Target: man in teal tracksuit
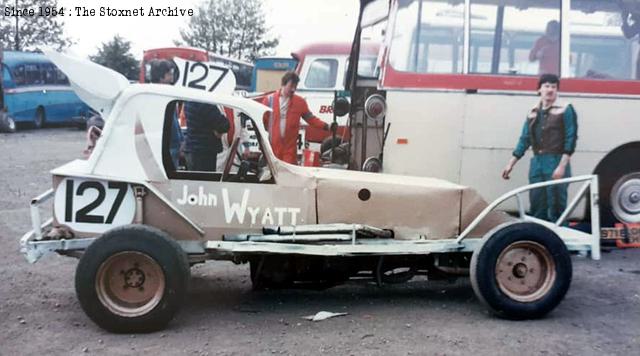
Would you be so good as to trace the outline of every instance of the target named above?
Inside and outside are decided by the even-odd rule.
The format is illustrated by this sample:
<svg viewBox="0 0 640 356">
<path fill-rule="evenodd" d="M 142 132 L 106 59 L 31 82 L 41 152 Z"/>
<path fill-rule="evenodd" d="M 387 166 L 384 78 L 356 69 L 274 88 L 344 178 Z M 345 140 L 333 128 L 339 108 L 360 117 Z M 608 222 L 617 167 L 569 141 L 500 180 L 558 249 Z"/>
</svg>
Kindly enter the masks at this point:
<svg viewBox="0 0 640 356">
<path fill-rule="evenodd" d="M 534 183 L 569 177 L 571 176 L 570 158 L 576 148 L 577 134 L 577 116 L 571 104 L 561 104 L 556 101 L 559 84 L 559 78 L 553 74 L 545 74 L 540 77 L 538 85 L 538 90 L 541 100 L 528 114 L 520 137 L 512 157 L 502 172 L 502 177 L 507 180 L 515 164 L 525 153 L 530 146 L 534 155 L 530 163 L 529 182 Z M 530 191 L 531 215 L 538 218 L 555 222 L 566 208 L 567 194 L 567 184 L 536 189 Z"/>
</svg>

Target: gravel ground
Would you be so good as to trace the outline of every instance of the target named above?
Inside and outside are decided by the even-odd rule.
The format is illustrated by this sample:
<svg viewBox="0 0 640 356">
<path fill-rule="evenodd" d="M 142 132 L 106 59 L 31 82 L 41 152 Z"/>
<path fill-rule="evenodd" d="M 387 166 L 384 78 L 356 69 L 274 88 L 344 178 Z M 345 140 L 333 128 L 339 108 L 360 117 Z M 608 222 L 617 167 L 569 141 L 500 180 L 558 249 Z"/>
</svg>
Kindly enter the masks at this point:
<svg viewBox="0 0 640 356">
<path fill-rule="evenodd" d="M 25 130 L 12 135 L 0 134 L 0 151 L 4 153 L 0 168 L 0 355 L 82 354 L 235 355 L 299 355 L 304 354 L 361 355 L 639 355 L 640 349 L 640 250 L 606 250 L 600 262 L 574 257 L 574 277 L 570 291 L 562 304 L 545 319 L 533 321 L 506 321 L 490 316 L 476 299 L 468 281 L 464 278 L 454 283 L 422 281 L 384 288 L 365 283 L 349 284 L 323 291 L 296 290 L 251 292 L 247 266 L 236 266 L 227 262 L 211 262 L 192 268 L 192 280 L 186 303 L 174 321 L 162 332 L 138 335 L 110 334 L 99 328 L 86 317 L 76 299 L 73 282 L 76 259 L 51 254 L 32 266 L 19 254 L 18 239 L 30 226 L 28 201 L 51 185 L 49 170 L 79 156 L 84 144 L 84 132 L 65 127 L 39 130 Z M 349 314 L 315 323 L 301 318 L 322 310 Z"/>
</svg>

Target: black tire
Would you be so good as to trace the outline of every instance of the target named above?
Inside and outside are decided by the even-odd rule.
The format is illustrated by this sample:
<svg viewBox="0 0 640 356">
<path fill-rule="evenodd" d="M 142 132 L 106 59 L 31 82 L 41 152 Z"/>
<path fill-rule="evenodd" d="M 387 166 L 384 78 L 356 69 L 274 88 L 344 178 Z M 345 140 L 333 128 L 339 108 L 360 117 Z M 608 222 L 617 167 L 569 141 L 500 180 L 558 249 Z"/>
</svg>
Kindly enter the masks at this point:
<svg viewBox="0 0 640 356">
<path fill-rule="evenodd" d="M 600 221 L 602 227 L 613 227 L 616 222 L 625 222 L 629 223 L 634 221 L 619 220 L 614 213 L 614 207 L 611 202 L 616 199 L 616 193 L 615 188 L 621 186 L 620 182 L 629 174 L 640 172 L 640 162 L 637 158 L 640 151 L 640 145 L 637 143 L 632 143 L 619 148 L 608 154 L 606 158 L 602 160 L 594 170 L 594 174 L 597 174 L 599 178 L 599 195 Z"/>
<path fill-rule="evenodd" d="M 284 289 L 289 288 L 293 285 L 294 279 L 293 281 L 292 260 L 287 256 L 281 256 L 265 255 L 250 259 L 250 274 L 252 285 L 252 289 L 255 291 L 259 291 L 267 289 Z"/>
<path fill-rule="evenodd" d="M 34 128 L 38 129 L 43 128 L 46 122 L 46 116 L 45 111 L 43 107 L 38 107 L 36 111 L 36 112 L 33 123 Z"/>
<path fill-rule="evenodd" d="M 16 132 L 16 124 L 14 120 L 5 113 L 0 113 L 0 132 L 5 132 L 12 133 Z"/>
<path fill-rule="evenodd" d="M 535 223 L 522 222 L 502 225 L 487 234 L 473 254 L 470 267 L 470 277 L 472 286 L 478 298 L 497 316 L 510 319 L 533 319 L 542 317 L 554 309 L 562 300 L 568 291 L 572 277 L 572 265 L 570 255 L 564 243 L 554 232 L 543 226 Z"/>
<path fill-rule="evenodd" d="M 77 266 L 75 280 L 76 293 L 83 310 L 100 327 L 111 332 L 124 333 L 150 332 L 162 329 L 170 322 L 182 304 L 187 291 L 190 274 L 187 256 L 180 246 L 163 231 L 144 225 L 127 225 L 106 232 L 86 249 Z M 121 274 L 123 285 L 108 282 L 118 281 Z"/>
</svg>

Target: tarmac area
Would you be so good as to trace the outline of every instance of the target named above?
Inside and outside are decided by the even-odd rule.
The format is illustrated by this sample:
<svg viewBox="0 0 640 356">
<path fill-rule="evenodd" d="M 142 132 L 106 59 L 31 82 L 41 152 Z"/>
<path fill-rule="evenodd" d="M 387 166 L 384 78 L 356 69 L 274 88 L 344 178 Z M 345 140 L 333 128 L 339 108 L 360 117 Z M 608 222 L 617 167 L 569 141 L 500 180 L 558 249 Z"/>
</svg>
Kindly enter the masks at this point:
<svg viewBox="0 0 640 356">
<path fill-rule="evenodd" d="M 572 285 L 564 301 L 544 319 L 527 321 L 507 321 L 491 316 L 477 299 L 467 278 L 452 282 L 428 282 L 424 280 L 379 288 L 375 284 L 363 282 L 347 284 L 322 291 L 302 290 L 252 291 L 248 265 L 235 265 L 229 262 L 211 262 L 193 267 L 190 287 L 184 307 L 164 331 L 137 335 L 111 334 L 99 328 L 84 314 L 76 298 L 74 287 L 75 259 L 56 255 L 48 255 L 35 264 L 29 264 L 19 252 L 19 239 L 30 227 L 29 201 L 51 186 L 50 170 L 73 159 L 81 158 L 85 142 L 83 131 L 68 127 L 22 130 L 14 134 L 0 133 L 0 213 L 0 355 L 80 355 L 87 354 L 134 355 L 439 355 L 640 355 L 640 249 L 604 249 L 601 261 L 574 256 Z M 301 318 L 321 311 L 339 312 L 347 315 L 314 322 Z"/>
</svg>

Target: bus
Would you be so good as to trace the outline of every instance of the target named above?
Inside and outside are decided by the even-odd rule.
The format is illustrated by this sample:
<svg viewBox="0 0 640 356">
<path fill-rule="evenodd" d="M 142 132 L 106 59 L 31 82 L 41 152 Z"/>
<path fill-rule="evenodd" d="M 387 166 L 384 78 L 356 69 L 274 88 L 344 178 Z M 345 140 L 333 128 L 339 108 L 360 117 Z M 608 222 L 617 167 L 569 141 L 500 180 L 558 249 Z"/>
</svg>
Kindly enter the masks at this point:
<svg viewBox="0 0 640 356">
<path fill-rule="evenodd" d="M 622 29 L 640 16 L 640 7 L 634 1 L 575 0 L 361 0 L 360 21 L 356 30 L 350 58 L 359 58 L 362 47 L 373 39 L 382 43 L 372 76 L 367 76 L 358 71 L 358 61 L 352 61 L 348 76 L 352 99 L 350 122 L 352 134 L 350 168 L 363 169 L 364 162 L 378 161 L 382 171 L 397 174 L 437 177 L 477 188 L 486 199 L 492 200 L 504 192 L 527 183 L 527 160 L 522 159 L 509 181 L 500 179 L 500 173 L 511 156 L 527 113 L 538 101 L 536 85 L 544 63 L 539 62 L 532 48 L 554 20 L 560 27 L 555 60 L 561 80 L 559 100 L 571 102 L 578 113 L 579 135 L 577 148 L 571 159 L 573 175 L 596 173 L 599 177 L 600 211 L 604 226 L 640 222 L 640 83 L 638 69 L 639 42 L 637 36 Z M 515 205 L 505 207 L 514 211 Z"/>
<path fill-rule="evenodd" d="M 236 78 L 236 90 L 241 91 L 250 91 L 252 86 L 251 81 L 252 80 L 253 64 L 243 61 L 227 57 L 200 49 L 189 47 L 168 47 L 164 48 L 159 48 L 144 50 L 139 79 L 141 83 L 146 83 L 150 82 L 150 62 L 155 59 L 162 59 L 171 60 L 176 57 L 191 61 L 210 62 L 217 64 L 230 69 L 234 74 Z"/>
<path fill-rule="evenodd" d="M 0 109 L 5 112 L 6 118 L 12 125 L 6 125 L 11 132 L 15 130 L 13 123 L 28 123 L 37 128 L 43 127 L 46 123 L 74 121 L 79 122 L 90 114 L 90 109 L 74 92 L 66 76 L 50 61 L 42 53 L 36 53 L 12 51 L 4 51 L 0 57 L 2 76 L 2 82 L 0 88 Z"/>
</svg>

